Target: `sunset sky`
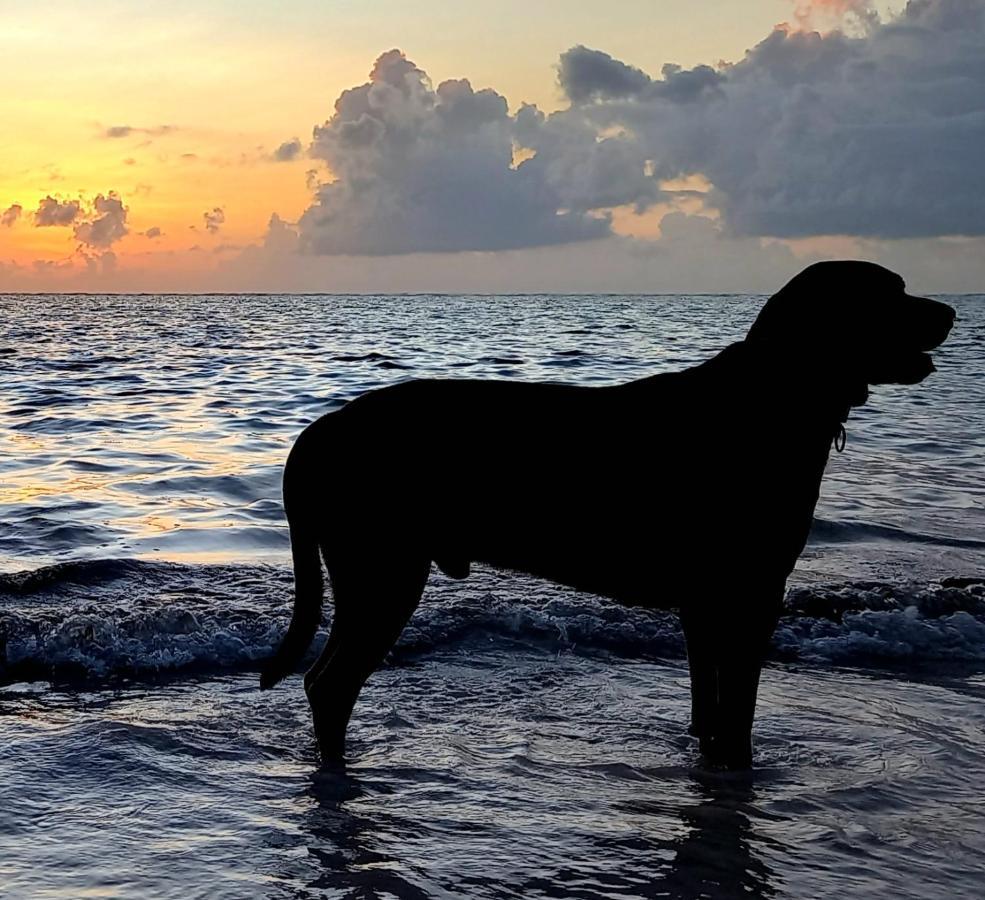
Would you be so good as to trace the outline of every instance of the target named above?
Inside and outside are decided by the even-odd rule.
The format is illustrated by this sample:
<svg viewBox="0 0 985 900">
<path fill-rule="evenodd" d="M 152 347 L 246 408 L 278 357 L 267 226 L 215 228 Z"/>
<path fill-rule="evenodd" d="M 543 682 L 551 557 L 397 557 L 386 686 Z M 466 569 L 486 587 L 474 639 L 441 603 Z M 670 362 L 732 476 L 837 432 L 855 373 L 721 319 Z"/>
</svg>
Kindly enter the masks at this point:
<svg viewBox="0 0 985 900">
<path fill-rule="evenodd" d="M 558 0 L 440 3 L 214 0 L 157 3 L 0 2 L 0 34 L 6 81 L 0 100 L 0 291 L 674 291 L 767 290 L 814 258 L 857 255 L 890 264 L 923 291 L 985 291 L 985 0 L 913 0 L 908 5 L 839 0 L 798 5 L 784 0 L 694 3 L 689 0 L 611 0 L 605 6 Z"/>
</svg>

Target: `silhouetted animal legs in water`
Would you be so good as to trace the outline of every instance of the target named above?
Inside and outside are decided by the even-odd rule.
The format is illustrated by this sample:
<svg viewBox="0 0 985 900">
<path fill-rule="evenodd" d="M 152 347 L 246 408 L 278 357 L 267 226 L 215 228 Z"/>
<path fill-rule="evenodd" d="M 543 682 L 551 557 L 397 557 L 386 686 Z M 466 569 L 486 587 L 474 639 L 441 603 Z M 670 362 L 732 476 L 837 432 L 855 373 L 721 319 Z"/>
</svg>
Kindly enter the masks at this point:
<svg viewBox="0 0 985 900">
<path fill-rule="evenodd" d="M 691 683 L 692 717 L 689 732 L 698 738 L 701 752 L 710 763 L 741 769 L 752 764 L 752 729 L 761 668 L 782 608 L 783 588 L 782 584 L 776 589 L 759 591 L 761 606 L 745 603 L 746 598 L 734 598 L 732 610 L 695 602 L 680 611 L 686 641 Z"/>
<path fill-rule="evenodd" d="M 329 639 L 320 657 L 305 677 L 305 689 L 312 711 L 314 726 L 323 761 L 330 764 L 343 762 L 346 729 L 355 703 L 365 682 L 382 662 L 395 643 L 421 598 L 430 570 L 430 561 L 402 559 L 398 556 L 388 556 L 381 550 L 381 555 L 371 560 L 348 556 L 341 567 L 332 567 L 331 578 L 334 601 L 334 617 Z"/>
</svg>

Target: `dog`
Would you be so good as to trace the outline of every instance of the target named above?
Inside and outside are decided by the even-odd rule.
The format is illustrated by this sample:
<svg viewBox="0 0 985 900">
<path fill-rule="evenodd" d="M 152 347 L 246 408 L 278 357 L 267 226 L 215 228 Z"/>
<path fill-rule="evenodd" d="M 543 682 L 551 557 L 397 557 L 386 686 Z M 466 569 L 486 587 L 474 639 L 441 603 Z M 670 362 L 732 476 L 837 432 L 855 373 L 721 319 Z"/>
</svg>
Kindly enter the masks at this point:
<svg viewBox="0 0 985 900">
<path fill-rule="evenodd" d="M 362 685 L 389 653 L 419 602 L 433 563 L 450 578 L 467 578 L 473 561 L 527 574 L 632 605 L 679 610 L 686 643 L 691 683 L 691 732 L 709 764 L 734 770 L 752 766 L 751 736 L 760 669 L 782 608 L 786 581 L 805 545 L 829 452 L 843 437 L 849 410 L 866 402 L 870 384 L 917 384 L 935 370 L 928 352 L 944 341 L 953 325 L 955 310 L 943 303 L 906 294 L 903 278 L 874 263 L 845 261 L 817 263 L 802 271 L 766 302 L 745 338 L 693 368 L 608 387 L 453 379 L 407 381 L 367 393 L 308 426 L 295 442 L 285 466 L 283 490 L 292 548 L 296 595 L 291 624 L 278 650 L 262 665 L 261 686 L 268 689 L 296 668 L 321 624 L 322 559 L 330 576 L 335 612 L 328 643 L 304 680 L 321 755 L 327 763 L 343 761 L 346 727 Z"/>
</svg>

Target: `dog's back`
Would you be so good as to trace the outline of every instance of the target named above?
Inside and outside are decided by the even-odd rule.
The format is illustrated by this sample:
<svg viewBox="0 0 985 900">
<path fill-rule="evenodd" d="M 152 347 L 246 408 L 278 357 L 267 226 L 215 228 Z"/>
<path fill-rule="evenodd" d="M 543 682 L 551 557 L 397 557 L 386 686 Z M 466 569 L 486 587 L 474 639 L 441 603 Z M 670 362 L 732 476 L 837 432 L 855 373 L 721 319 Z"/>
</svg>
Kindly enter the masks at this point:
<svg viewBox="0 0 985 900">
<path fill-rule="evenodd" d="M 680 602 L 676 586 L 694 578 L 707 559 L 710 536 L 720 565 L 733 567 L 748 555 L 752 531 L 757 545 L 793 499 L 808 513 L 798 532 L 769 543 L 792 565 L 806 537 L 824 459 L 813 459 L 807 467 L 790 443 L 807 439 L 785 405 L 791 382 L 774 374 L 775 361 L 740 342 L 700 366 L 609 388 L 458 380 L 409 381 L 367 394 L 308 427 L 289 462 L 284 484 L 297 487 L 298 497 L 288 497 L 288 509 L 319 507 L 325 560 L 354 551 L 353 542 L 398 540 L 455 575 L 476 561 L 522 571 L 636 604 L 673 606 Z"/>
</svg>

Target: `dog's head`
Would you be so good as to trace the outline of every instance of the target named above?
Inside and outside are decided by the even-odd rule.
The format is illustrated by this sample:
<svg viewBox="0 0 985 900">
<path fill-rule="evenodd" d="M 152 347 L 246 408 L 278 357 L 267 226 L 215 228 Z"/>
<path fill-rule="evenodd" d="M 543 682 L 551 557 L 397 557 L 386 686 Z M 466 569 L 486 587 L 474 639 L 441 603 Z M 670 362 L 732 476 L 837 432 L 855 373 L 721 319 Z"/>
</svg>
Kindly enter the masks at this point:
<svg viewBox="0 0 985 900">
<path fill-rule="evenodd" d="M 877 264 L 858 261 L 819 262 L 803 270 L 767 301 L 746 337 L 748 341 L 765 341 L 782 348 L 812 355 L 816 349 L 834 364 L 848 367 L 870 384 L 890 383 L 917 384 L 935 370 L 928 352 L 946 339 L 956 316 L 952 307 L 940 302 L 907 294 L 902 277 Z"/>
</svg>

